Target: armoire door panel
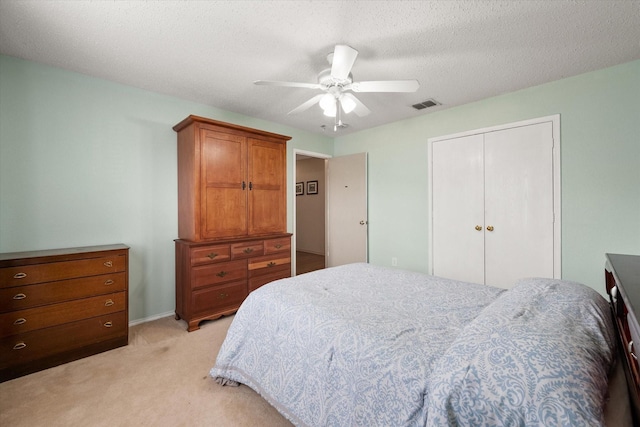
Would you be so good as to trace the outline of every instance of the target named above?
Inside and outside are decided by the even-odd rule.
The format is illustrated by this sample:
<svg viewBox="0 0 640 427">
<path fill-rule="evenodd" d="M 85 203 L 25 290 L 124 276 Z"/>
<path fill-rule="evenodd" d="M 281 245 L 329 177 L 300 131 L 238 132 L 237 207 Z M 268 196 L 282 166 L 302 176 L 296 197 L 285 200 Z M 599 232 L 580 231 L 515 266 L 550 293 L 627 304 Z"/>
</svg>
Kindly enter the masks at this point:
<svg viewBox="0 0 640 427">
<path fill-rule="evenodd" d="M 284 183 L 282 173 L 282 169 L 285 165 L 285 158 L 282 144 L 250 138 L 248 140 L 250 157 L 249 160 L 249 177 L 254 186 L 265 186 L 280 189 Z"/>
<path fill-rule="evenodd" d="M 249 233 L 253 235 L 258 235 L 281 232 L 283 228 L 283 217 L 286 223 L 286 213 L 285 209 L 280 201 L 280 197 L 279 192 L 255 190 L 249 192 L 250 201 L 249 208 Z"/>
<path fill-rule="evenodd" d="M 554 277 L 554 255 L 553 250 L 554 228 L 553 173 L 553 144 L 552 123 L 546 122 L 485 133 L 485 276 L 487 284 L 510 288 L 521 277 Z M 492 232 L 486 229 L 491 226 Z"/>
<path fill-rule="evenodd" d="M 210 187 L 203 191 L 202 205 L 203 205 L 201 222 L 202 226 L 202 233 L 204 237 L 209 239 L 218 238 L 222 236 L 231 237 L 241 237 L 247 234 L 247 212 L 246 208 L 247 198 L 247 191 L 240 188 L 232 188 Z"/>
<path fill-rule="evenodd" d="M 248 184 L 246 176 L 247 151 L 245 137 L 211 131 L 204 129 L 202 133 L 202 173 L 203 179 L 201 183 L 201 214 L 202 234 L 205 239 L 236 236 L 245 236 L 247 232 L 247 196 Z"/>
<path fill-rule="evenodd" d="M 249 154 L 248 175 L 250 186 L 248 191 L 249 235 L 259 235 L 286 231 L 286 181 L 285 177 L 286 163 L 286 152 L 283 144 L 248 137 L 248 150 Z"/>
<path fill-rule="evenodd" d="M 229 186 L 238 185 L 245 179 L 246 173 L 247 152 L 245 142 L 246 138 L 236 135 L 220 133 L 204 129 L 202 131 L 202 162 L 204 181 L 209 185 L 225 185 Z"/>
<path fill-rule="evenodd" d="M 484 283 L 484 234 L 483 135 L 473 135 L 434 143 L 432 147 L 432 183 L 433 259 L 433 275 L 469 282 Z"/>
</svg>

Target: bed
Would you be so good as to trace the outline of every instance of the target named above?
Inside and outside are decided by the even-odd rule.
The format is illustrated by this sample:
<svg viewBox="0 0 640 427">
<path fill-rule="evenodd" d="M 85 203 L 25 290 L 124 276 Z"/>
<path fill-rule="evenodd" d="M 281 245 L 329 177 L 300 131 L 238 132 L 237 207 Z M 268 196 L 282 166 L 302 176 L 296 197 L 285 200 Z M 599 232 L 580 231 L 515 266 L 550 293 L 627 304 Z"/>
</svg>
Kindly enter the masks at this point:
<svg viewBox="0 0 640 427">
<path fill-rule="evenodd" d="M 237 312 L 210 375 L 222 385 L 246 384 L 257 392 L 296 426 L 415 426 L 476 425 L 553 425 L 590 426 L 605 425 L 605 403 L 610 397 L 609 380 L 616 365 L 616 337 L 608 302 L 594 290 L 575 282 L 541 279 L 523 279 L 508 290 L 361 263 L 331 268 L 273 282 L 251 293 Z"/>
</svg>

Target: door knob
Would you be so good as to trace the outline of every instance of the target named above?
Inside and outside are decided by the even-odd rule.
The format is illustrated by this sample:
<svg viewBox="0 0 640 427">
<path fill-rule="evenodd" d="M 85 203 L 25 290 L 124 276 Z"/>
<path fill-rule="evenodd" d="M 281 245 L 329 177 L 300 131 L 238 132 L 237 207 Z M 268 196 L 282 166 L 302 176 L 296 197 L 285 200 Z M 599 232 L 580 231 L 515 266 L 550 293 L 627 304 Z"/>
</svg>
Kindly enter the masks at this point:
<svg viewBox="0 0 640 427">
<path fill-rule="evenodd" d="M 478 225 L 476 225 L 475 228 L 475 230 L 480 231 L 482 230 L 482 226 Z"/>
<path fill-rule="evenodd" d="M 486 229 L 491 232 L 492 231 L 494 230 L 494 227 L 490 225 L 491 226 L 487 226 Z"/>
<path fill-rule="evenodd" d="M 361 225 L 363 225 L 367 224 L 367 221 L 362 220 L 358 223 Z"/>
</svg>

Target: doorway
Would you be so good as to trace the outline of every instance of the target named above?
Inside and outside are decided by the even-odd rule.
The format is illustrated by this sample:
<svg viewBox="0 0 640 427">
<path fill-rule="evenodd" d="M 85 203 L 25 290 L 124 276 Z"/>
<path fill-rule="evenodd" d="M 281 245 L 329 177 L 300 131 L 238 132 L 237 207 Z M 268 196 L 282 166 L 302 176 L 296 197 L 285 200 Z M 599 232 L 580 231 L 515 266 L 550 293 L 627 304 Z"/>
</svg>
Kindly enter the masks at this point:
<svg viewBox="0 0 640 427">
<path fill-rule="evenodd" d="M 295 193 L 294 206 L 294 239 L 293 243 L 294 249 L 294 275 L 301 274 L 325 268 L 326 264 L 326 244 L 325 240 L 326 220 L 326 161 L 330 156 L 318 153 L 294 150 L 295 161 L 294 176 Z"/>
<path fill-rule="evenodd" d="M 292 274 L 295 275 L 327 267 L 359 262 L 368 262 L 367 168 L 367 154 L 363 153 L 334 157 L 316 153 L 293 150 L 296 161 L 293 180 L 295 195 L 293 214 L 295 235 L 292 244 Z"/>
</svg>

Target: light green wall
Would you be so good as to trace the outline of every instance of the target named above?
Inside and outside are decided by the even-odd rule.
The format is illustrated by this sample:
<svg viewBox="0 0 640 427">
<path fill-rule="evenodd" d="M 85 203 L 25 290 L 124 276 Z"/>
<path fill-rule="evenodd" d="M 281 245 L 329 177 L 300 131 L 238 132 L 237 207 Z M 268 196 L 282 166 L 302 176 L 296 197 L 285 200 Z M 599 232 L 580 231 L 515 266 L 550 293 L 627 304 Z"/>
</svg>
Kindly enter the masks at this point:
<svg viewBox="0 0 640 427">
<path fill-rule="evenodd" d="M 367 151 L 369 161 L 369 244 L 370 262 L 382 265 L 391 265 L 391 257 L 398 257 L 398 267 L 427 272 L 428 247 L 427 200 L 427 139 L 433 137 L 560 113 L 561 140 L 562 226 L 562 262 L 563 278 L 584 283 L 603 293 L 604 254 L 608 252 L 640 254 L 640 60 L 614 67 L 569 78 L 473 103 L 428 114 L 417 113 L 415 118 L 336 138 L 334 152 L 335 156 Z"/>
<path fill-rule="evenodd" d="M 176 136 L 171 128 L 190 113 L 292 136 L 287 153 L 288 177 L 293 177 L 293 149 L 338 155 L 365 151 L 369 152 L 370 261 L 382 265 L 390 265 L 392 255 L 398 258 L 399 267 L 427 271 L 427 138 L 558 113 L 561 117 L 563 209 L 563 276 L 601 290 L 604 252 L 640 253 L 640 61 L 634 62 L 459 107 L 426 114 L 418 112 L 416 118 L 332 139 L 273 123 L 27 61 L 0 55 L 0 252 L 6 252 L 124 242 L 131 247 L 130 280 L 130 319 L 138 320 L 174 311 L 174 264 L 173 241 L 177 236 Z M 288 179 L 288 228 L 292 230 L 293 187 Z"/>
<path fill-rule="evenodd" d="M 172 127 L 188 115 L 193 114 L 291 136 L 287 152 L 288 177 L 293 176 L 293 152 L 295 148 L 332 155 L 332 139 L 261 120 L 67 71 L 0 55 L 0 252 L 8 252 L 117 243 L 130 245 L 130 320 L 144 319 L 173 311 L 175 307 L 173 239 L 177 238 L 177 178 L 176 135 Z M 288 230 L 292 230 L 291 205 L 295 196 L 288 188 Z"/>
</svg>

